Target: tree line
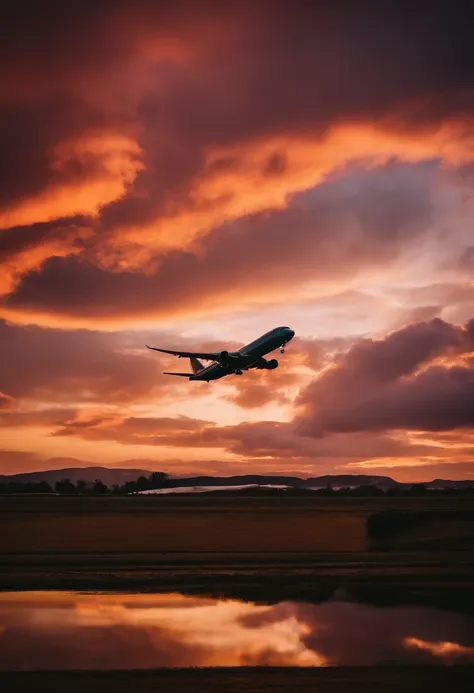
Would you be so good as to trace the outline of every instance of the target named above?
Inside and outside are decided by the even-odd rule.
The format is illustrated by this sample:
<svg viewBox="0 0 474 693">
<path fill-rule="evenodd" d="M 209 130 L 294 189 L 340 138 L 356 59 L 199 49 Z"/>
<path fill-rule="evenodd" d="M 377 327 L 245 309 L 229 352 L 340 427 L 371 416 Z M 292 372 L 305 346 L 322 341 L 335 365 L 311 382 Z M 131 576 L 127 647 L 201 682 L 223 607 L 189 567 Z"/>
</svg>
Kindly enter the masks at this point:
<svg viewBox="0 0 474 693">
<path fill-rule="evenodd" d="M 99 479 L 91 483 L 81 480 L 74 482 L 69 479 L 60 480 L 52 485 L 44 481 L 38 482 L 20 482 L 16 481 L 0 483 L 0 495 L 17 494 L 53 494 L 69 496 L 90 496 L 127 495 L 147 490 L 166 488 L 171 486 L 168 475 L 163 472 L 153 472 L 149 477 L 141 476 L 135 480 L 109 486 Z M 286 489 L 265 489 L 253 488 L 235 491 L 229 491 L 233 494 L 259 496 L 264 494 L 333 496 L 366 497 L 386 497 L 455 496 L 474 496 L 474 481 L 472 486 L 431 490 L 426 483 L 415 484 L 410 487 L 396 486 L 385 490 L 373 485 L 360 486 L 353 488 L 348 487 L 335 489 L 329 486 L 316 490 L 312 490 L 301 487 Z M 217 488 L 215 493 L 224 493 Z"/>
<path fill-rule="evenodd" d="M 28 493 L 26 494 L 53 494 L 73 496 L 86 495 L 100 496 L 107 495 L 125 495 L 142 491 L 164 488 L 167 484 L 168 474 L 161 472 L 153 472 L 149 477 L 141 476 L 135 480 L 126 482 L 122 484 L 115 484 L 108 487 L 101 479 L 97 479 L 91 483 L 81 480 L 74 482 L 69 479 L 60 480 L 51 485 L 47 481 L 35 482 L 25 482 L 13 481 L 0 483 L 0 495 Z"/>
</svg>

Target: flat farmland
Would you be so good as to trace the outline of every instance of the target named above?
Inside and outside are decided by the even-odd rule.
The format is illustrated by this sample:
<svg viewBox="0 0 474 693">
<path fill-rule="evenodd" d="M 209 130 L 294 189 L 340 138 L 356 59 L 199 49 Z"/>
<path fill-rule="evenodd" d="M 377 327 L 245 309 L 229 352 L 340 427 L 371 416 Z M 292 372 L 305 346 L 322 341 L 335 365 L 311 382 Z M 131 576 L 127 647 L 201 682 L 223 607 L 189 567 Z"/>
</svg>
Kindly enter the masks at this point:
<svg viewBox="0 0 474 693">
<path fill-rule="evenodd" d="M 390 594 L 403 594 L 403 600 L 437 600 L 441 592 L 452 600 L 464 601 L 474 582 L 474 512 L 471 498 L 338 498 L 200 494 L 195 496 L 80 497 L 22 496 L 0 498 L 0 589 L 126 589 L 171 591 L 232 596 L 249 599 L 324 599 L 342 585 L 363 594 L 370 591 L 371 599 L 391 600 Z M 435 518 L 405 535 L 394 535 L 383 548 L 375 546 L 367 534 L 367 517 L 385 510 L 400 510 Z"/>
<path fill-rule="evenodd" d="M 61 552 L 196 551 L 287 551 L 364 550 L 367 546 L 365 520 L 371 509 L 360 504 L 323 503 L 298 499 L 220 498 L 199 496 L 199 498 L 161 497 L 97 498 L 33 497 L 0 498 L 0 516 L 9 529 L 0 537 L 0 552 Z"/>
<path fill-rule="evenodd" d="M 112 690 L 116 693 L 138 690 L 142 693 L 174 692 L 192 693 L 236 693 L 243 691 L 254 693 L 273 692 L 283 692 L 354 693 L 399 693 L 402 689 L 406 693 L 414 693 L 452 690 L 458 693 L 470 693 L 474 686 L 474 667 L 385 667 L 376 668 L 365 667 L 353 668 L 326 668 L 298 669 L 246 668 L 174 670 L 127 672 L 2 672 L 2 689 L 7 693 L 20 690 L 37 690 L 52 693 L 81 693 L 86 690 L 90 693 L 101 693 L 105 690 Z"/>
</svg>

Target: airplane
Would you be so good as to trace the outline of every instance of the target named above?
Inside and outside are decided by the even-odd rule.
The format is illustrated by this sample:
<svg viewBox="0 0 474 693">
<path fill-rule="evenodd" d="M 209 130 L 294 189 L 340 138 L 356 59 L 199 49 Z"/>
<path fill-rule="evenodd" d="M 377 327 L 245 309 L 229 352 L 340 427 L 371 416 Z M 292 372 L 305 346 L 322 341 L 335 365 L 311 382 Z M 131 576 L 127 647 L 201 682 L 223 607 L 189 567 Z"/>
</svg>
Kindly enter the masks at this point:
<svg viewBox="0 0 474 693">
<path fill-rule="evenodd" d="M 294 336 L 295 332 L 288 327 L 282 326 L 268 332 L 249 344 L 234 352 L 225 351 L 215 352 L 190 352 L 170 350 L 144 345 L 149 349 L 160 352 L 190 359 L 192 373 L 165 372 L 164 374 L 185 377 L 193 381 L 207 381 L 216 380 L 231 374 L 242 375 L 244 371 L 252 368 L 273 370 L 279 366 L 277 359 L 266 360 L 263 356 L 279 347 L 282 354 L 286 345 Z M 210 365 L 204 366 L 199 359 L 213 361 Z"/>
</svg>

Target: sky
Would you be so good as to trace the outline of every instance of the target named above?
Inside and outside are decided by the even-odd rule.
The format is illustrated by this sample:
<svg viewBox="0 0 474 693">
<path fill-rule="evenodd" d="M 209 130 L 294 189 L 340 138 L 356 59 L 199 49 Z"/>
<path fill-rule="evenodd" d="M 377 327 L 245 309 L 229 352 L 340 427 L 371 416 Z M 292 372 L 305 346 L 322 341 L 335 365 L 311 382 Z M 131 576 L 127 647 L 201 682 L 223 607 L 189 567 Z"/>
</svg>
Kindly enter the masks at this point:
<svg viewBox="0 0 474 693">
<path fill-rule="evenodd" d="M 384 474 L 401 481 L 474 478 L 474 99 L 473 8 L 461 2 L 322 2 L 282 1 L 241 2 L 121 0 L 72 2 L 30 5 L 20 1 L 0 9 L 0 472 L 6 474 L 75 466 L 137 467 L 179 475 L 263 473 L 295 474 L 305 477 L 326 474 Z M 145 343 L 172 349 L 233 349 L 282 324 L 297 332 L 275 371 L 253 371 L 209 384 L 162 375 L 165 370 L 182 370 L 183 362 L 145 349 Z"/>
</svg>

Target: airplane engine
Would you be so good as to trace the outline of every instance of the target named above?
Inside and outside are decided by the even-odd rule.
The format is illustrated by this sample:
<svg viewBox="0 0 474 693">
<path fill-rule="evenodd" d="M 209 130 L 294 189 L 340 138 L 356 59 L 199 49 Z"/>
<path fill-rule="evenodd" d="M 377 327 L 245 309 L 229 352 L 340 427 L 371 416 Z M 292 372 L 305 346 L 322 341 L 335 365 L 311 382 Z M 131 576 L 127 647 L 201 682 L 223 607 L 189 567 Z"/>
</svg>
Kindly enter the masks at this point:
<svg viewBox="0 0 474 693">
<path fill-rule="evenodd" d="M 272 370 L 277 368 L 279 364 L 277 359 L 272 359 L 268 361 L 267 361 L 263 367 L 263 368 Z"/>
<path fill-rule="evenodd" d="M 227 351 L 221 351 L 220 353 L 220 357 L 222 361 L 228 361 L 229 359 L 229 352 Z"/>
</svg>

